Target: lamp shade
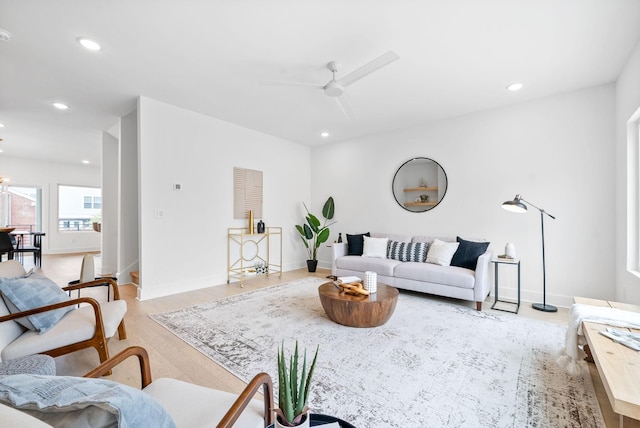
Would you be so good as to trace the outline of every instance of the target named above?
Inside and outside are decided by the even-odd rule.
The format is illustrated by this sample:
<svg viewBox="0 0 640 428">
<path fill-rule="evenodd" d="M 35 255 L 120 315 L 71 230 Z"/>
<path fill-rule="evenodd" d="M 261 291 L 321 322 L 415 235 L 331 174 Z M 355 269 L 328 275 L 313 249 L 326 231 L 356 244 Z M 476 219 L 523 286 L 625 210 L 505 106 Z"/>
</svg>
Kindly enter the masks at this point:
<svg viewBox="0 0 640 428">
<path fill-rule="evenodd" d="M 516 195 L 514 199 L 510 201 L 505 201 L 502 205 L 503 208 L 509 211 L 515 212 L 518 213 L 523 213 L 527 211 L 527 206 L 520 200 L 522 199 L 520 195 Z"/>
</svg>

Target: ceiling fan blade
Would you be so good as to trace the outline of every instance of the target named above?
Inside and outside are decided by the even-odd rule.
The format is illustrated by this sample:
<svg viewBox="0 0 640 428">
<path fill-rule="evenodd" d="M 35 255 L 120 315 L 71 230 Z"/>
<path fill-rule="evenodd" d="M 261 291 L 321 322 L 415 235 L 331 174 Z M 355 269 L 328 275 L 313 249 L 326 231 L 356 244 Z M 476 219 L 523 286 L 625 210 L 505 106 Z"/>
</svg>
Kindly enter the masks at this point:
<svg viewBox="0 0 640 428">
<path fill-rule="evenodd" d="M 346 98 L 346 94 L 344 94 L 340 96 L 335 98 L 337 102 L 347 119 L 352 119 L 353 115 L 353 111 L 347 97 Z"/>
<path fill-rule="evenodd" d="M 400 58 L 395 52 L 389 51 L 368 63 L 364 65 L 343 77 L 338 81 L 345 87 L 383 67 Z"/>
<path fill-rule="evenodd" d="M 258 83 L 263 85 L 274 86 L 300 87 L 310 89 L 324 89 L 324 85 L 311 83 L 301 82 L 285 81 L 269 80 L 258 80 Z"/>
</svg>

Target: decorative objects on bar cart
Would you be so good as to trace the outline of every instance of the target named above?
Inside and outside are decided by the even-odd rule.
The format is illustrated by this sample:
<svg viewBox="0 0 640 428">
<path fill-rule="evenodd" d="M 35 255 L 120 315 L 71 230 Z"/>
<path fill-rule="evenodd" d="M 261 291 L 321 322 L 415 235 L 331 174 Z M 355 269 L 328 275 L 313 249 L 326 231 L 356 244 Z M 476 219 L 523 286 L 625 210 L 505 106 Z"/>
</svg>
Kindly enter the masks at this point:
<svg viewBox="0 0 640 428">
<path fill-rule="evenodd" d="M 254 215 L 253 210 L 249 210 L 248 217 L 248 234 L 253 234 L 254 232 Z"/>
</svg>

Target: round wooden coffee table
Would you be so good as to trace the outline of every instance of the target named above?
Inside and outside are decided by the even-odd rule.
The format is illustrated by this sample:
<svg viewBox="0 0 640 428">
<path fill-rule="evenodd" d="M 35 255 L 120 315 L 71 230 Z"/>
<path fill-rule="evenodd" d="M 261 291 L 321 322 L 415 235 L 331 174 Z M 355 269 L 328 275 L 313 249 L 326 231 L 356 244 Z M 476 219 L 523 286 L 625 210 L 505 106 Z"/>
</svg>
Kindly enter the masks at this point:
<svg viewBox="0 0 640 428">
<path fill-rule="evenodd" d="M 318 289 L 320 299 L 323 307 L 328 317 L 333 321 L 340 324 L 353 327 L 374 327 L 382 325 L 388 321 L 392 315 L 396 306 L 398 295 L 398 290 L 391 286 L 380 283 L 377 284 L 377 292 L 368 296 L 350 295 L 340 291 L 332 282 L 321 285 Z"/>
</svg>

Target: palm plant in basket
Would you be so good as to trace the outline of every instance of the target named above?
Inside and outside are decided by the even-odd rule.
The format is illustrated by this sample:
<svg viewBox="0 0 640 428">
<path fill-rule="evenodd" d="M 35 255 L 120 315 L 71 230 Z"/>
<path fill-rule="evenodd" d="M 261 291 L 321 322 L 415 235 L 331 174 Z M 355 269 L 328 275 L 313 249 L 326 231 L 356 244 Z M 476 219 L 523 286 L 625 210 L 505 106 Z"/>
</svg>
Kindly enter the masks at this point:
<svg viewBox="0 0 640 428">
<path fill-rule="evenodd" d="M 313 361 L 307 374 L 307 366 L 306 349 L 304 355 L 300 376 L 298 376 L 299 372 L 298 362 L 299 356 L 297 340 L 294 353 L 289 359 L 289 367 L 284 354 L 284 340 L 278 354 L 278 402 L 279 408 L 275 409 L 276 415 L 276 427 L 280 426 L 285 427 L 308 427 L 310 423 L 307 406 L 312 376 L 316 363 L 319 347 L 317 347 Z"/>
<path fill-rule="evenodd" d="M 327 241 L 330 235 L 330 231 L 329 226 L 335 224 L 335 221 L 328 224 L 328 221 L 333 219 L 335 212 L 335 205 L 333 197 L 329 197 L 323 206 L 322 215 L 325 221 L 321 223 L 317 216 L 310 213 L 305 203 L 303 203 L 305 209 L 307 213 L 305 224 L 295 226 L 308 252 L 308 258 L 307 262 L 309 272 L 315 272 L 317 264 L 317 250 L 323 243 Z"/>
</svg>

